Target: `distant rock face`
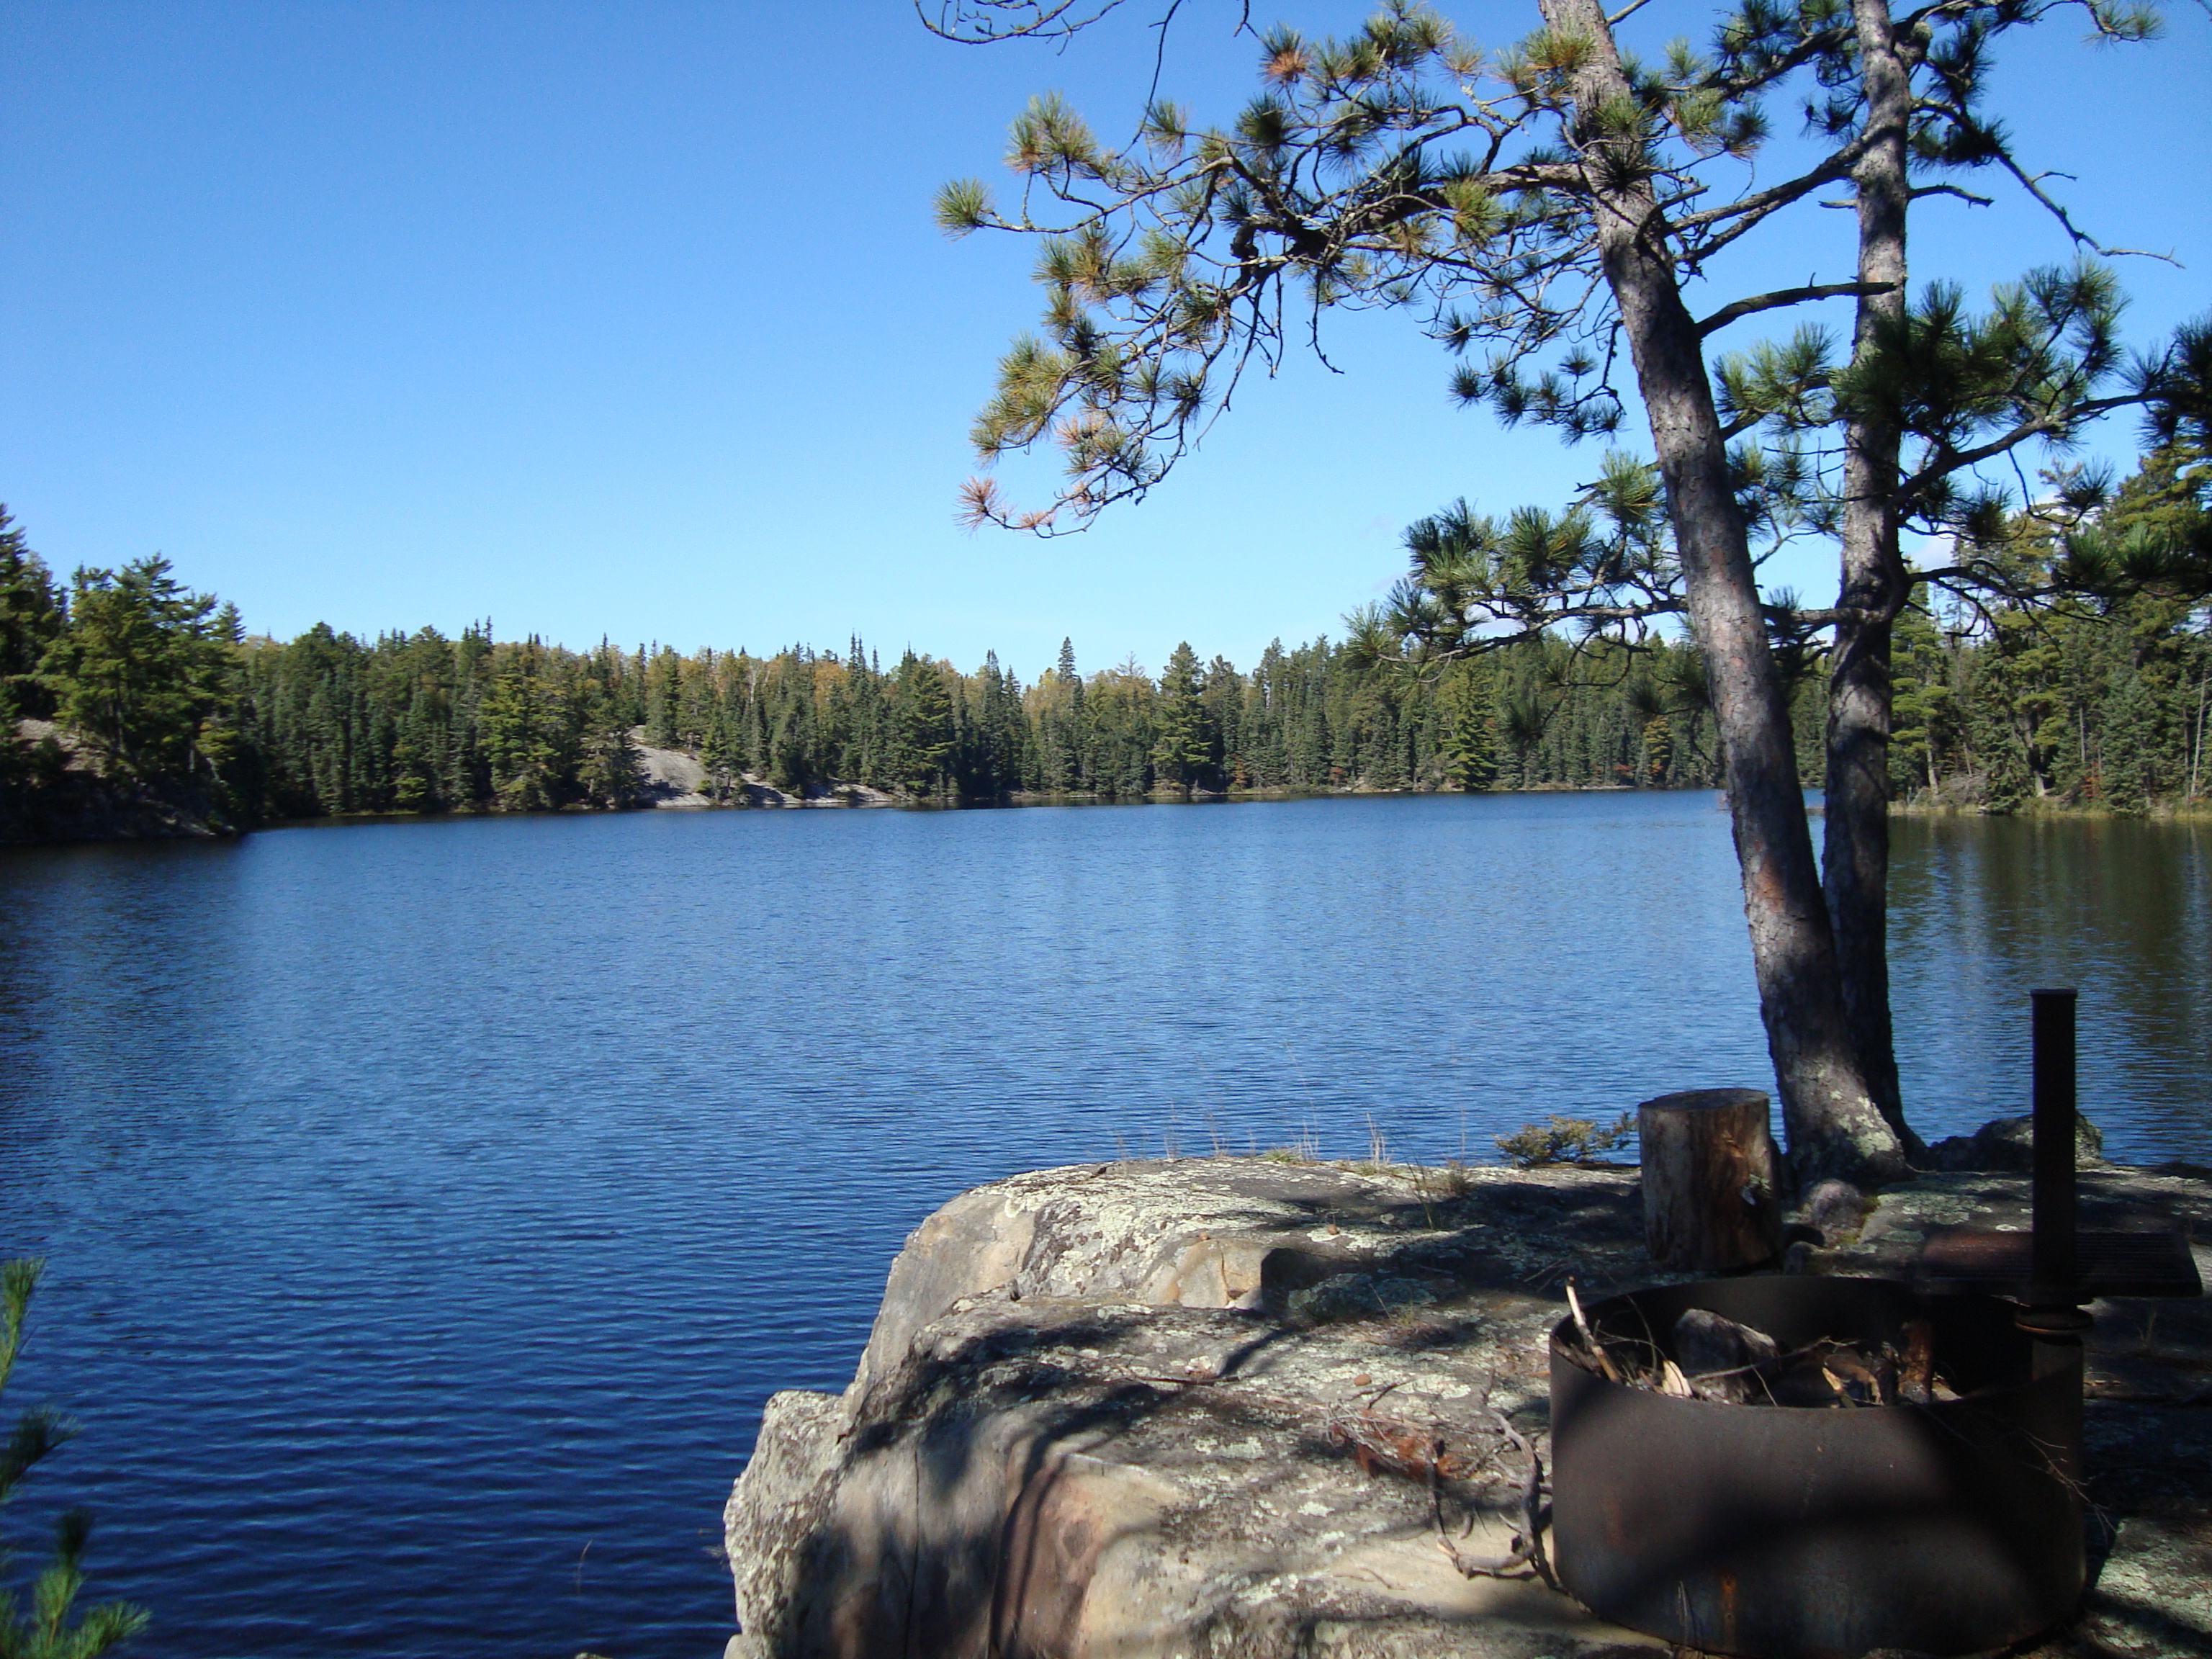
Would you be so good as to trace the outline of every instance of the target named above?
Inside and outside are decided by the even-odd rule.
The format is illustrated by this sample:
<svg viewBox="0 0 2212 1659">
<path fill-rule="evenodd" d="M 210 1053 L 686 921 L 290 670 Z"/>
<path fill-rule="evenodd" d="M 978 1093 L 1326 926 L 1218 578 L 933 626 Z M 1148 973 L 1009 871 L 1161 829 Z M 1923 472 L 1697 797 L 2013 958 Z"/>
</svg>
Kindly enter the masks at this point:
<svg viewBox="0 0 2212 1659">
<path fill-rule="evenodd" d="M 1076 1167 L 1024 1175 L 962 1194 L 919 1227 L 896 1260 L 857 1376 L 844 1394 L 777 1393 L 724 1514 L 740 1628 L 730 1659 L 1626 1659 L 1663 1650 L 1655 1640 L 1605 1624 L 1522 1568 L 1493 1578 L 1462 1571 L 1511 1555 L 1527 1465 L 1508 1428 L 1547 1460 L 1547 1337 L 1570 1273 L 1593 1296 L 1660 1280 L 1645 1259 L 1635 1172 L 1607 1168 L 1446 1172 L 1213 1159 Z M 2154 1345 L 2139 1329 L 2143 1304 L 2104 1304 L 2091 1340 L 2090 1495 L 2118 1528 L 2087 1621 L 2040 1656 L 2201 1650 L 2159 1644 L 2196 1630 L 2203 1577 L 2173 1564 L 2212 1560 L 2212 1414 L 2195 1409 L 2212 1374 L 2212 1319 L 2203 1304 L 2160 1305 Z M 1814 1251 L 1816 1271 L 1895 1272 L 1926 1218 L 2017 1214 L 2027 1195 L 2017 1176 L 1932 1176 L 1881 1193 L 1850 1251 Z M 2108 1167 L 2084 1176 L 2085 1217 L 2118 1210 L 2190 1214 L 2212 1234 L 2212 1182 Z"/>
<path fill-rule="evenodd" d="M 231 837 L 240 833 L 202 790 L 153 784 L 110 774 L 94 750 L 55 724 L 37 719 L 0 723 L 0 844 Z"/>
<path fill-rule="evenodd" d="M 639 804 L 650 806 L 704 807 L 715 804 L 705 792 L 706 769 L 701 759 L 687 751 L 648 746 L 643 741 L 645 727 L 632 727 L 629 735 L 637 750 L 643 780 L 637 796 Z"/>
<path fill-rule="evenodd" d="M 769 807 L 896 805 L 897 797 L 862 784 L 831 782 L 807 793 L 787 792 L 749 772 L 736 781 L 724 800 L 707 793 L 708 774 L 702 758 L 688 750 L 653 747 L 644 744 L 645 726 L 631 727 L 629 734 L 638 754 L 642 779 L 632 804 L 643 807 L 701 808 L 720 805 Z"/>
</svg>

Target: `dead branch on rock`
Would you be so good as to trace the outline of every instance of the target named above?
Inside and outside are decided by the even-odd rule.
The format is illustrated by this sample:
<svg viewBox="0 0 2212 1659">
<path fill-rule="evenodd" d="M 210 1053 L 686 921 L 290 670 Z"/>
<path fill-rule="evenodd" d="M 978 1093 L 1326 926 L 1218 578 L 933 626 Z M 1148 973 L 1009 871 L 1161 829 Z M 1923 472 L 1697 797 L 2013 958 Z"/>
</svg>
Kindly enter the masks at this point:
<svg viewBox="0 0 2212 1659">
<path fill-rule="evenodd" d="M 1439 1547 L 1462 1577 L 1536 1577 L 1554 1589 L 1560 1588 L 1553 1572 L 1542 1541 L 1542 1530 L 1548 1518 L 1543 1504 L 1543 1466 L 1540 1455 L 1501 1413 L 1492 1412 L 1501 1436 L 1527 1460 L 1520 1504 L 1520 1528 L 1514 1534 L 1507 1554 L 1488 1559 L 1463 1553 L 1452 1537 L 1443 1516 L 1442 1480 L 1438 1471 L 1443 1461 L 1443 1443 L 1438 1439 L 1429 1468 L 1426 1484 Z M 1471 1534 L 1474 1517 L 1471 1512 L 1461 1537 Z"/>
<path fill-rule="evenodd" d="M 1322 1413 L 1319 1437 L 1327 1444 L 1347 1449 L 1362 1473 L 1392 1474 L 1424 1483 L 1428 1492 L 1440 1544 L 1463 1577 L 1533 1576 L 1558 1589 L 1540 1540 L 1547 1521 L 1542 1457 L 1503 1413 L 1482 1401 L 1495 1426 L 1472 1423 L 1453 1424 L 1449 1431 L 1464 1438 L 1495 1436 L 1494 1442 L 1455 1449 L 1443 1424 L 1376 1412 L 1375 1404 L 1401 1385 L 1394 1382 L 1367 1392 L 1356 1411 L 1336 1407 Z M 1466 1554 L 1452 1541 L 1443 1519 L 1443 1483 L 1492 1485 L 1509 1476 L 1503 1455 L 1508 1449 L 1524 1461 L 1518 1507 L 1520 1525 L 1509 1555 L 1491 1562 Z M 1146 1388 L 1181 1396 L 1203 1389 L 1244 1410 L 1272 1416 L 1288 1424 L 1313 1421 L 1313 1402 L 1209 1371 L 1164 1373 L 1124 1365 L 1098 1366 L 1099 1380 Z"/>
</svg>

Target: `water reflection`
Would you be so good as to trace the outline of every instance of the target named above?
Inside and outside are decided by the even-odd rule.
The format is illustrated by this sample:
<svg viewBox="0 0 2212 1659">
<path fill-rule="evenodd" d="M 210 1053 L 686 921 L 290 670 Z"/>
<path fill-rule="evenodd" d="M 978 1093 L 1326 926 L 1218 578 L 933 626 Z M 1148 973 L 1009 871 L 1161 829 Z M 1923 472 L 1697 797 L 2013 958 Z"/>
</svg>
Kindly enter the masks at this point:
<svg viewBox="0 0 2212 1659">
<path fill-rule="evenodd" d="M 1902 1072 L 1911 1111 L 1931 1121 L 1963 1120 L 2027 1109 L 2027 991 L 2042 984 L 2081 988 L 2082 1107 L 2105 1127 L 2116 1157 L 2212 1158 L 2212 823 L 2201 819 L 2166 822 L 1948 817 L 1906 819 L 1896 825 L 1892 933 Z"/>
</svg>

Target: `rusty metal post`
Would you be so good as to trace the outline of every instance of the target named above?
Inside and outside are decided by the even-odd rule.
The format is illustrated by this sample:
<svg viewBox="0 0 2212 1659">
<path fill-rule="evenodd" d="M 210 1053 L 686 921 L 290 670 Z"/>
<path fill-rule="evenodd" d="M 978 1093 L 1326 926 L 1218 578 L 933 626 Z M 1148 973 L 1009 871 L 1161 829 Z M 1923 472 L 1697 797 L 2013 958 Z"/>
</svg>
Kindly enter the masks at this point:
<svg viewBox="0 0 2212 1659">
<path fill-rule="evenodd" d="M 2032 1272 L 2027 1305 L 2019 1317 L 2020 1327 L 2035 1340 L 2034 1371 L 2038 1376 L 2082 1368 L 2081 1333 L 2094 1322 L 2082 1310 L 2076 1244 L 2077 1042 L 2076 1033 L 2077 992 L 2070 988 L 2032 990 L 2033 1102 Z"/>
<path fill-rule="evenodd" d="M 2038 989 L 2032 992 L 2033 1100 L 2033 1304 L 2073 1305 L 2076 1282 L 2076 990 Z"/>
</svg>

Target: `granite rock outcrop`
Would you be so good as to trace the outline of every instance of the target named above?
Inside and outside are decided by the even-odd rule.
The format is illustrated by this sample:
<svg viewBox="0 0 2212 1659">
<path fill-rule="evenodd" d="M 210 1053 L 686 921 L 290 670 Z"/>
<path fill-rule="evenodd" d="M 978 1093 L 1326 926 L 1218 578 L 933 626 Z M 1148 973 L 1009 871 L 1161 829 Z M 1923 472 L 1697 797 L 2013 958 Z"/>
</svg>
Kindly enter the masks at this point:
<svg viewBox="0 0 2212 1659">
<path fill-rule="evenodd" d="M 855 1379 L 844 1394 L 776 1394 L 724 1516 L 740 1628 L 729 1659 L 1630 1659 L 1664 1645 L 1595 1619 L 1525 1561 L 1529 1458 L 1547 1459 L 1547 1338 L 1571 1276 L 1592 1296 L 1665 1280 L 1644 1258 L 1636 1171 L 1617 1167 L 1422 1170 L 1224 1158 L 1089 1165 L 1022 1175 L 961 1194 L 918 1228 L 896 1261 Z M 2047 1654 L 2212 1653 L 2200 1585 L 2212 1579 L 2212 1432 L 2203 1421 L 2212 1335 L 2203 1304 L 2162 1307 L 2148 1337 L 2143 1307 L 2102 1304 L 2091 1345 L 2092 1495 L 2109 1524 L 2094 1546 L 2101 1575 L 2081 1626 L 2055 1638 Z M 2021 1176 L 1937 1174 L 1876 1195 L 1848 1245 L 1796 1251 L 1808 1270 L 1896 1273 L 1933 1214 L 2004 1225 L 2027 1205 Z M 2083 1176 L 2086 1206 L 2176 1212 L 2212 1224 L 2212 1180 L 2105 1166 Z"/>
</svg>

